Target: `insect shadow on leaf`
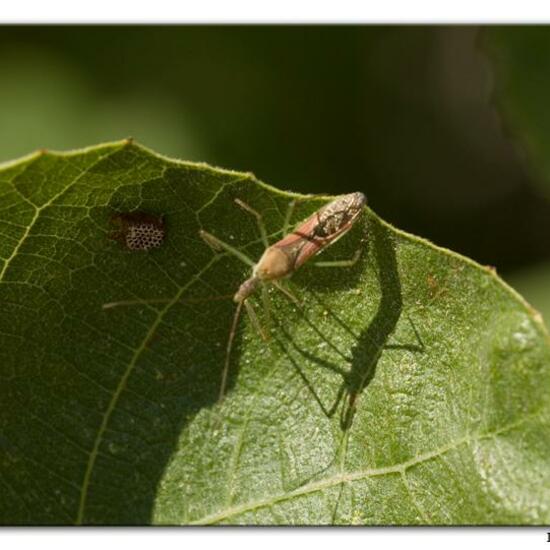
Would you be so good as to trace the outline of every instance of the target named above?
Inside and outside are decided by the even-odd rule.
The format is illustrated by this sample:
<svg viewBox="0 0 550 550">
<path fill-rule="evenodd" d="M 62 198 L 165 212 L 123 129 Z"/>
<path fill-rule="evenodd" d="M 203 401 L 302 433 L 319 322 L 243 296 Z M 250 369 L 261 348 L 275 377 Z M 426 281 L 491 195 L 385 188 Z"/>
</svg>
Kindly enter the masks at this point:
<svg viewBox="0 0 550 550">
<path fill-rule="evenodd" d="M 330 418 L 340 409 L 340 427 L 342 431 L 341 443 L 331 462 L 319 471 L 298 482 L 294 489 L 313 480 L 332 468 L 339 456 L 343 467 L 349 433 L 352 426 L 359 399 L 375 376 L 376 368 L 384 350 L 397 349 L 423 353 L 424 344 L 411 318 L 407 316 L 415 334 L 417 343 L 413 344 L 391 344 L 390 339 L 403 312 L 403 302 L 394 246 L 387 232 L 378 221 L 372 220 L 369 224 L 369 246 L 373 247 L 381 296 L 375 315 L 365 329 L 358 334 L 329 306 L 325 303 L 319 293 L 310 290 L 310 294 L 330 317 L 332 322 L 337 323 L 354 341 L 349 354 L 341 350 L 320 330 L 315 322 L 311 320 L 305 310 L 301 311 L 303 318 L 332 351 L 341 358 L 341 364 L 329 361 L 299 346 L 291 333 L 284 329 L 284 323 L 280 322 L 280 336 L 277 342 L 303 381 L 325 415 Z M 332 405 L 324 404 L 314 385 L 308 378 L 303 368 L 291 353 L 291 349 L 310 362 L 341 376 L 342 381 Z"/>
<path fill-rule="evenodd" d="M 373 379 L 379 359 L 385 349 L 400 349 L 416 352 L 424 352 L 424 344 L 412 320 L 408 318 L 417 339 L 418 344 L 390 344 L 389 340 L 401 316 L 403 307 L 401 288 L 393 245 L 384 228 L 377 222 L 371 224 L 369 228 L 370 241 L 374 246 L 374 256 L 376 260 L 378 277 L 381 291 L 381 298 L 376 312 L 371 322 L 360 334 L 356 334 L 340 316 L 329 306 L 325 303 L 319 293 L 310 291 L 311 296 L 320 304 L 334 322 L 343 328 L 355 341 L 349 356 L 331 342 L 329 337 L 321 331 L 309 317 L 306 311 L 302 311 L 302 316 L 309 325 L 335 354 L 341 357 L 343 365 L 335 364 L 319 357 L 310 351 L 299 347 L 292 335 L 283 328 L 285 324 L 281 323 L 281 332 L 285 339 L 278 339 L 279 344 L 310 390 L 323 411 L 328 417 L 332 417 L 338 408 L 345 393 L 347 401 L 341 408 L 340 426 L 343 431 L 347 431 L 351 426 L 356 409 L 358 397 L 367 387 Z M 289 346 L 309 361 L 340 375 L 343 379 L 334 403 L 330 406 L 325 406 L 304 372 L 290 353 Z"/>
</svg>

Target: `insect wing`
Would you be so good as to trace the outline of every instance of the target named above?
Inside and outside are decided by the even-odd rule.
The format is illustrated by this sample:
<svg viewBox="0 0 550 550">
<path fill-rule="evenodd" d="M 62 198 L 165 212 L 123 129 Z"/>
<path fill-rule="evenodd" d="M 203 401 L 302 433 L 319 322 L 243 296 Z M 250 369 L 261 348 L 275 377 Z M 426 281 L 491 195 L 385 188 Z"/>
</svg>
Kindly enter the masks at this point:
<svg viewBox="0 0 550 550">
<path fill-rule="evenodd" d="M 353 193 L 336 199 L 316 212 L 290 234 L 277 242 L 273 246 L 284 250 L 286 254 L 293 258 L 294 269 L 298 268 L 329 245 L 333 243 L 349 231 L 361 213 L 366 202 L 364 195 L 360 193 Z"/>
<path fill-rule="evenodd" d="M 297 261 L 300 256 L 304 258 L 299 265 L 303 264 L 308 258 L 316 254 L 323 246 L 323 240 L 315 236 L 314 230 L 318 222 L 317 217 L 317 213 L 315 213 L 291 233 L 279 241 L 273 244 L 273 248 L 278 248 L 282 250 L 293 259 L 293 266 L 297 267 Z"/>
<path fill-rule="evenodd" d="M 321 237 L 313 235 L 305 239 L 305 242 L 298 252 L 295 259 L 295 270 L 305 263 L 312 257 L 316 255 L 346 233 L 353 225 L 350 223 L 343 226 L 337 231 L 327 236 Z"/>
</svg>

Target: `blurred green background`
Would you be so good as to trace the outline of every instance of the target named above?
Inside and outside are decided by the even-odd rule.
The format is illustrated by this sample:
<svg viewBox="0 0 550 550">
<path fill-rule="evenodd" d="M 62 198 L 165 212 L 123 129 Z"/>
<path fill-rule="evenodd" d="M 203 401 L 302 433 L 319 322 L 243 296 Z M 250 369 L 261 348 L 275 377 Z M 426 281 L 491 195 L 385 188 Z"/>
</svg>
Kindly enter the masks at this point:
<svg viewBox="0 0 550 550">
<path fill-rule="evenodd" d="M 364 190 L 373 209 L 393 224 L 497 268 L 498 272 L 550 320 L 550 155 L 545 155 L 550 143 L 550 27 L 394 27 L 384 26 L 278 27 L 272 26 L 78 27 L 13 26 L 0 28 L 0 161 L 16 158 L 39 148 L 70 149 L 131 136 L 162 154 L 255 173 L 261 179 L 278 187 L 308 193 L 336 193 Z"/>
</svg>

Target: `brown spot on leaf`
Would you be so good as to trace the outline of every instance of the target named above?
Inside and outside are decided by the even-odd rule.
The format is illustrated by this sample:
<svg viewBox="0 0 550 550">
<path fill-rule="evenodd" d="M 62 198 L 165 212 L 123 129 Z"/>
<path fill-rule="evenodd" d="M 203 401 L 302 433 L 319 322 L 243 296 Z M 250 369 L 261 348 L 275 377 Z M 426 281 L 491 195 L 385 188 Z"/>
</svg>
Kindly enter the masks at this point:
<svg viewBox="0 0 550 550">
<path fill-rule="evenodd" d="M 122 243 L 127 249 L 135 251 L 147 251 L 153 248 L 157 248 L 161 246 L 165 237 L 165 224 L 163 216 L 156 216 L 141 212 L 133 212 L 131 213 L 120 213 L 114 214 L 111 218 L 111 222 L 117 226 L 118 230 L 111 233 L 110 237 Z"/>
<path fill-rule="evenodd" d="M 447 288 L 441 285 L 440 282 L 436 276 L 430 273 L 427 276 L 426 280 L 428 288 L 428 293 L 431 299 L 435 299 L 447 293 Z"/>
</svg>

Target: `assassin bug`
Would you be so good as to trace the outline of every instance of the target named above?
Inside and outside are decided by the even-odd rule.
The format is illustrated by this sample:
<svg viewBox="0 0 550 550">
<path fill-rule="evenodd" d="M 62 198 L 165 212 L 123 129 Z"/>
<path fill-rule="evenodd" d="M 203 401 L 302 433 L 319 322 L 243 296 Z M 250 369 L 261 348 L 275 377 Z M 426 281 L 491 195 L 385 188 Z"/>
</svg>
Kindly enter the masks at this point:
<svg viewBox="0 0 550 550">
<path fill-rule="evenodd" d="M 252 276 L 242 283 L 233 298 L 237 305 L 230 331 L 220 389 L 219 400 L 224 397 L 232 346 L 243 304 L 252 323 L 264 340 L 268 339 L 259 322 L 255 312 L 248 299 L 260 286 L 264 303 L 268 312 L 266 288 L 268 284 L 272 284 L 292 301 L 299 305 L 299 301 L 279 282 L 283 279 L 290 277 L 294 272 L 310 259 L 335 242 L 351 229 L 366 205 L 366 196 L 359 192 L 341 196 L 319 209 L 290 233 L 274 244 L 269 245 L 261 214 L 239 199 L 235 199 L 236 203 L 256 217 L 265 248 L 264 252 L 257 263 L 252 262 L 247 256 L 208 232 L 201 230 L 200 235 L 214 250 L 222 249 L 234 255 L 252 267 Z M 358 258 L 358 254 L 351 260 L 316 263 L 321 266 L 352 266 Z M 291 203 L 285 222 L 285 229 L 288 224 L 295 203 Z"/>
<path fill-rule="evenodd" d="M 256 218 L 265 250 L 256 264 L 248 256 L 205 230 L 199 232 L 202 239 L 213 249 L 217 251 L 223 250 L 233 255 L 252 268 L 252 275 L 242 283 L 232 298 L 237 305 L 231 326 L 226 349 L 226 353 L 219 394 L 219 402 L 224 397 L 232 347 L 243 304 L 253 325 L 265 341 L 269 337 L 262 328 L 254 309 L 248 300 L 260 287 L 266 312 L 269 313 L 267 290 L 269 284 L 273 285 L 293 302 L 300 306 L 300 303 L 289 290 L 281 284 L 281 280 L 289 277 L 306 262 L 347 233 L 358 219 L 366 204 L 366 196 L 358 191 L 338 197 L 315 212 L 295 229 L 270 246 L 261 214 L 239 199 L 234 199 L 237 204 Z M 316 262 L 316 265 L 324 267 L 343 267 L 353 265 L 359 257 L 359 252 L 350 260 Z M 103 309 L 143 302 L 124 301 L 104 304 Z M 294 200 L 289 206 L 283 230 L 285 234 L 295 205 Z"/>
</svg>

